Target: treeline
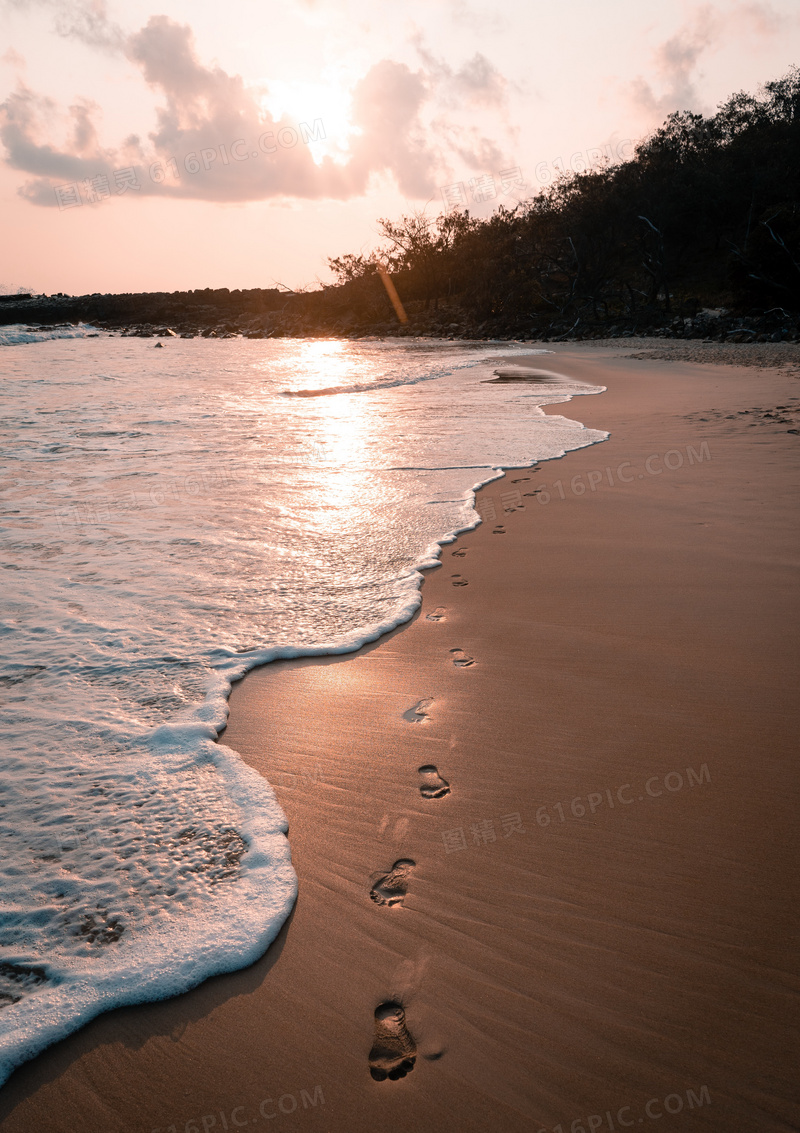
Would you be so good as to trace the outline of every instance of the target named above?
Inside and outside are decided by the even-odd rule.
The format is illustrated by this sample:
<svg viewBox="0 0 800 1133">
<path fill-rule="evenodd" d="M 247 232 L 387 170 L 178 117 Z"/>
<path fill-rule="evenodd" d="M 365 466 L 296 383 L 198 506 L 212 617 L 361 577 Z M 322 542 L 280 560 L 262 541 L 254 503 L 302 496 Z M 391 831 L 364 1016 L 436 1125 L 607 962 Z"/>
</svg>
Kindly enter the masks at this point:
<svg viewBox="0 0 800 1133">
<path fill-rule="evenodd" d="M 80 296 L 71 296 L 60 293 L 49 296 L 13 295 L 0 296 L 0 324 L 35 321 L 44 325 L 65 322 L 91 322 L 110 329 L 134 325 L 174 325 L 186 331 L 196 331 L 219 324 L 226 325 L 231 320 L 247 323 L 268 313 L 279 311 L 287 302 L 286 293 L 275 288 L 234 290 L 205 288 L 188 291 L 106 294 L 96 293 Z"/>
<path fill-rule="evenodd" d="M 306 311 L 326 321 L 342 318 L 368 322 L 393 317 L 377 268 L 380 261 L 388 267 L 401 299 L 412 309 L 415 322 L 444 305 L 450 315 L 476 330 L 482 325 L 512 333 L 564 333 L 613 325 L 642 329 L 691 317 L 704 308 L 724 307 L 740 313 L 782 312 L 785 317 L 800 310 L 800 69 L 793 67 L 786 76 L 765 85 L 757 94 L 737 93 L 709 117 L 676 111 L 620 165 L 562 176 L 556 183 L 513 209 L 502 207 L 486 220 L 458 211 L 432 218 L 422 213 L 379 222 L 383 244 L 370 255 L 345 255 L 328 261 L 338 283 L 306 297 Z"/>
</svg>

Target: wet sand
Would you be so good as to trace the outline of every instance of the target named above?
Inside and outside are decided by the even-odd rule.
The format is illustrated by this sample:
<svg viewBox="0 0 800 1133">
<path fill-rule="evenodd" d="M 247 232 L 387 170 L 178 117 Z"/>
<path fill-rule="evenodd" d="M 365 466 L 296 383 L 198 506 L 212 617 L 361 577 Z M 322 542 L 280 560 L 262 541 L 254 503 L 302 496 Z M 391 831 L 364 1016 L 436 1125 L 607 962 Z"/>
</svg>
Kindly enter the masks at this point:
<svg viewBox="0 0 800 1133">
<path fill-rule="evenodd" d="M 606 394 L 550 408 L 612 433 L 610 440 L 493 483 L 481 494 L 486 523 L 443 550 L 441 568 L 428 574 L 417 619 L 354 656 L 274 664 L 253 673 L 234 690 L 225 741 L 268 777 L 287 813 L 300 893 L 295 911 L 263 961 L 172 1001 L 109 1013 L 15 1073 L 0 1095 L 2 1132 L 185 1133 L 253 1126 L 332 1131 L 518 1131 L 645 1128 L 755 1133 L 798 1128 L 796 1001 L 798 732 L 796 684 L 797 544 L 794 493 L 800 449 L 799 416 L 800 384 L 792 372 L 625 357 L 625 349 L 557 347 L 546 368 L 609 386 Z M 371 1052 L 379 1076 L 397 1060 L 408 1072 L 398 1080 L 375 1080 L 368 1069 Z"/>
</svg>

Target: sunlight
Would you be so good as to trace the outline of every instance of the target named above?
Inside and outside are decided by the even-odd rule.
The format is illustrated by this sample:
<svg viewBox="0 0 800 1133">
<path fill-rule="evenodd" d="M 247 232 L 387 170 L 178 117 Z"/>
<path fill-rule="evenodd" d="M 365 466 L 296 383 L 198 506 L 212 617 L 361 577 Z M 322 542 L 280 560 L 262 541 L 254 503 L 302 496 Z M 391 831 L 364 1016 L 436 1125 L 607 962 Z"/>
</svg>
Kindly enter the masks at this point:
<svg viewBox="0 0 800 1133">
<path fill-rule="evenodd" d="M 325 156 L 344 159 L 346 152 L 341 141 L 356 131 L 350 122 L 351 94 L 344 82 L 313 82 L 298 80 L 289 81 L 270 79 L 268 83 L 268 91 L 261 99 L 262 105 L 276 121 L 284 118 L 292 124 L 306 123 L 311 127 L 316 120 L 322 120 L 325 138 L 309 140 L 307 144 L 315 163 L 319 164 Z"/>
<path fill-rule="evenodd" d="M 364 398 L 357 394 L 349 394 L 327 399 L 326 411 L 318 416 L 319 433 L 312 441 L 320 451 L 322 458 L 334 465 L 361 463 L 365 450 L 364 440 L 367 429 L 362 404 Z"/>
<path fill-rule="evenodd" d="M 365 486 L 369 481 L 368 466 L 372 463 L 371 452 L 380 429 L 370 411 L 370 400 L 360 393 L 341 393 L 300 400 L 306 432 L 301 441 L 309 465 L 325 471 L 323 488 L 315 526 L 324 531 L 332 522 L 338 530 L 343 522 L 355 522 L 369 505 L 364 498 Z M 365 378 L 364 361 L 354 358 L 349 344 L 341 341 L 319 340 L 299 343 L 297 374 L 304 377 L 304 387 L 308 389 L 327 389 L 346 386 Z M 309 401 L 314 405 L 313 415 L 308 413 Z"/>
<path fill-rule="evenodd" d="M 313 455 L 321 462 L 342 469 L 362 464 L 365 449 L 364 438 L 368 427 L 364 414 L 364 399 L 357 394 L 337 394 L 315 398 L 314 430 L 308 437 Z M 307 377 L 307 388 L 333 388 L 349 384 L 353 379 L 353 360 L 345 342 L 308 341 L 301 345 L 298 370 Z M 337 479 L 338 504 L 345 503 L 348 489 L 340 474 Z"/>
<path fill-rule="evenodd" d="M 308 378 L 306 385 L 300 388 L 316 389 L 329 388 L 349 384 L 353 379 L 353 359 L 347 343 L 340 340 L 319 339 L 299 341 L 298 370 Z"/>
<path fill-rule="evenodd" d="M 380 430 L 370 410 L 370 402 L 360 392 L 318 393 L 314 391 L 343 389 L 369 380 L 374 374 L 374 359 L 353 354 L 351 343 L 331 340 L 298 340 L 289 344 L 280 368 L 287 367 L 281 413 L 288 413 L 284 442 L 290 463 L 319 471 L 321 488 L 320 512 L 314 527 L 327 528 L 332 512 L 358 512 L 363 505 L 364 468 L 371 463 L 371 446 Z M 269 361 L 263 360 L 253 363 L 253 369 L 276 372 L 276 360 L 273 356 Z M 264 437 L 272 436 L 272 410 L 261 421 Z M 269 398 L 269 387 L 264 385 L 261 393 Z M 296 395 L 285 399 L 286 392 Z M 343 521 L 339 513 L 336 523 Z"/>
</svg>

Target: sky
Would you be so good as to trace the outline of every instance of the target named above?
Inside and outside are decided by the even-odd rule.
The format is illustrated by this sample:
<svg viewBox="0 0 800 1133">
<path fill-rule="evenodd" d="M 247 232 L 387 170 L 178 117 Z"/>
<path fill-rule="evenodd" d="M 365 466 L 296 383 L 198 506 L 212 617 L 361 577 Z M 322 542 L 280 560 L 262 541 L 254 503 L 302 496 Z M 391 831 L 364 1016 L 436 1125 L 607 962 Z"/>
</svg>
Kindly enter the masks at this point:
<svg viewBox="0 0 800 1133">
<path fill-rule="evenodd" d="M 0 290 L 69 294 L 315 285 L 332 280 L 326 258 L 371 250 L 379 243 L 378 218 L 461 207 L 480 217 L 533 195 L 565 169 L 621 160 L 674 109 L 710 114 L 730 95 L 779 77 L 800 60 L 800 5 L 797 0 L 691 2 L 626 0 L 528 0 L 505 3 L 452 0 L 225 0 L 0 0 Z"/>
</svg>

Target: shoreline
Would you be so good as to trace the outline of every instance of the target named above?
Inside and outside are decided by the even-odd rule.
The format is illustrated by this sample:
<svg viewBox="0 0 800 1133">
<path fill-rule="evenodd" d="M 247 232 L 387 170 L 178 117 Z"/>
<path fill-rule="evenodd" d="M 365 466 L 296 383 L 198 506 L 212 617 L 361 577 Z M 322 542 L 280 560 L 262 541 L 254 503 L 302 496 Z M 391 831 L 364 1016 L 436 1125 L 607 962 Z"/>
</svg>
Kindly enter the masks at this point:
<svg viewBox="0 0 800 1133">
<path fill-rule="evenodd" d="M 433 336 L 440 339 L 578 341 L 626 340 L 641 335 L 672 340 L 711 340 L 745 343 L 800 342 L 800 316 L 779 306 L 758 307 L 750 300 L 706 296 L 707 307 L 696 299 L 672 297 L 672 304 L 647 304 L 621 309 L 613 302 L 610 311 L 567 315 L 552 308 L 547 312 L 480 314 L 443 297 L 432 306 L 421 299 L 407 299 L 402 324 L 377 285 L 382 297 L 371 309 L 363 305 L 364 295 L 347 294 L 347 287 L 300 293 L 284 289 L 206 289 L 167 293 L 92 294 L 83 296 L 26 294 L 0 296 L 0 324 L 34 322 L 46 325 L 81 322 L 126 336 L 157 337 L 306 337 L 341 338 Z"/>
<path fill-rule="evenodd" d="M 505 334 L 473 337 L 462 333 L 434 333 L 409 331 L 400 335 L 389 331 L 368 330 L 354 334 L 301 333 L 272 335 L 243 333 L 239 331 L 178 333 L 165 326 L 154 325 L 109 328 L 86 322 L 87 327 L 98 328 L 98 333 L 76 336 L 83 339 L 100 337 L 101 333 L 114 338 L 157 338 L 159 347 L 173 339 L 192 339 L 196 337 L 219 339 L 261 340 L 268 338 L 308 341 L 373 342 L 393 341 L 426 344 L 453 342 L 471 346 L 507 346 L 543 349 L 552 352 L 565 348 L 590 349 L 610 349 L 627 352 L 618 357 L 639 360 L 681 361 L 700 364 L 744 366 L 767 369 L 790 367 L 800 369 L 800 336 L 779 341 L 735 340 L 736 330 L 726 336 L 708 337 L 674 335 L 665 337 L 660 329 L 634 334 L 600 334 L 595 337 L 563 339 Z M 42 324 L 23 324 L 43 331 L 80 325 L 76 323 Z M 0 323 L 0 338 L 5 328 Z"/>
<path fill-rule="evenodd" d="M 759 403 L 798 401 L 800 389 L 787 372 L 709 371 L 600 355 L 557 349 L 574 377 L 609 386 L 606 395 L 580 402 L 584 425 L 611 430 L 611 438 L 530 470 L 514 470 L 525 506 L 442 547 L 442 568 L 426 572 L 421 613 L 357 653 L 280 662 L 255 670 L 234 688 L 225 742 L 268 777 L 290 821 L 290 842 L 301 886 L 298 904 L 267 955 L 247 970 L 211 980 L 181 998 L 105 1015 L 16 1072 L 0 1096 L 8 1130 L 91 1128 L 145 1130 L 247 1112 L 275 1094 L 274 1112 L 308 1129 L 523 1129 L 643 1104 L 707 1086 L 711 1100 L 683 1114 L 681 1128 L 782 1129 L 776 1090 L 737 1085 L 752 1054 L 772 1082 L 789 1043 L 775 997 L 789 958 L 752 916 L 754 908 L 784 921 L 792 870 L 770 857 L 763 821 L 789 833 L 792 767 L 777 758 L 792 737 L 782 624 L 796 599 L 786 580 L 792 539 L 786 525 L 784 449 L 796 466 L 795 442 Z M 402 1001 L 419 1052 L 412 1072 L 400 1082 L 374 1082 L 367 1072 L 374 1008 L 391 998 Z M 396 859 L 415 861 L 403 905 L 382 909 L 368 894 Z M 451 788 L 447 797 L 422 799 L 416 768 L 435 764 Z M 751 756 L 766 729 L 772 783 L 758 778 Z M 761 876 L 742 855 L 743 829 L 759 857 L 786 877 Z M 727 879 L 730 864 L 739 865 L 748 905 Z M 482 503 L 509 483 L 509 473 L 477 494 Z M 709 987 L 719 996 L 721 1019 L 707 1019 Z M 467 845 L 449 849 L 442 834 L 463 830 Z M 771 1011 L 758 1007 L 758 988 L 770 986 Z M 743 468 L 759 482 L 737 497 Z M 644 791 L 637 805 L 628 804 L 628 780 Z M 766 573 L 781 595 L 760 593 Z M 687 1036 L 703 1039 L 702 1050 L 685 1049 Z M 747 1034 L 736 1039 L 735 1018 L 743 1017 Z M 504 828 L 515 813 L 526 831 Z M 671 899 L 663 909 L 654 878 Z M 763 533 L 754 543 L 745 518 Z M 417 704 L 421 720 L 402 719 Z M 752 954 L 752 972 L 737 952 Z M 445 618 L 427 618 L 441 604 Z"/>
</svg>

